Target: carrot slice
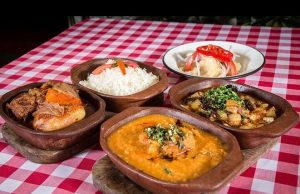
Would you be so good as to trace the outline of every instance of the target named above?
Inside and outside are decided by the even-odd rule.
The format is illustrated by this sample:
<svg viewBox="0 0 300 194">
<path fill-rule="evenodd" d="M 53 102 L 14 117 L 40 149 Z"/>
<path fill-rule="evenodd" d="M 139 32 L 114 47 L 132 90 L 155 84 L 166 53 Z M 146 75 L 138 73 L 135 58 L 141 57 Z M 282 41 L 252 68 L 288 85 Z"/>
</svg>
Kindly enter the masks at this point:
<svg viewBox="0 0 300 194">
<path fill-rule="evenodd" d="M 81 102 L 80 98 L 74 97 L 70 95 L 60 92 L 54 89 L 51 88 L 47 90 L 46 97 L 46 101 L 50 103 L 57 103 L 61 105 L 71 105 L 69 104 L 80 105 L 81 103 Z"/>
<path fill-rule="evenodd" d="M 106 68 L 110 68 L 113 66 L 110 64 L 104 64 L 100 66 L 95 69 L 92 73 L 92 74 L 97 75 L 104 71 Z"/>
<path fill-rule="evenodd" d="M 126 73 L 126 68 L 124 62 L 121 60 L 117 60 L 117 64 L 119 67 L 123 75 L 127 74 Z"/>
</svg>

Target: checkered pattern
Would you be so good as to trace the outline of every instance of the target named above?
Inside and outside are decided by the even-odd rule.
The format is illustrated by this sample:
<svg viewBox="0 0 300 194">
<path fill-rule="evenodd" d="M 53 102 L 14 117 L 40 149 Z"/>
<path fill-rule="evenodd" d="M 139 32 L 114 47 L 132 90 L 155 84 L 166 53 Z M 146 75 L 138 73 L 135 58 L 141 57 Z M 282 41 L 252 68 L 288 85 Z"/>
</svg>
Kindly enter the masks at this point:
<svg viewBox="0 0 300 194">
<path fill-rule="evenodd" d="M 167 93 L 170 87 L 184 79 L 166 69 L 162 63 L 162 56 L 167 50 L 184 43 L 207 40 L 221 40 L 237 42 L 258 48 L 266 57 L 266 63 L 263 69 L 252 75 L 238 80 L 239 83 L 245 83 L 279 95 L 287 99 L 298 113 L 300 112 L 300 28 L 279 28 L 196 24 L 122 20 L 102 19 L 93 18 L 79 23 L 0 69 L 0 96 L 21 85 L 28 83 L 53 79 L 70 82 L 70 69 L 75 65 L 94 58 L 113 57 L 131 58 L 150 64 L 167 72 L 170 84 L 165 93 Z M 92 184 L 91 169 L 95 161 L 104 156 L 104 152 L 100 150 L 98 146 L 88 149 L 72 158 L 60 163 L 45 165 L 36 164 L 27 160 L 4 142 L 0 136 L 0 193 L 98 193 Z M 300 193 L 300 167 L 299 163 L 300 147 L 300 123 L 280 138 L 280 142 L 253 165 L 228 185 L 221 193 Z M 166 94 L 165 106 L 169 105 L 169 99 Z M 1 125 L 5 121 L 0 120 Z"/>
</svg>

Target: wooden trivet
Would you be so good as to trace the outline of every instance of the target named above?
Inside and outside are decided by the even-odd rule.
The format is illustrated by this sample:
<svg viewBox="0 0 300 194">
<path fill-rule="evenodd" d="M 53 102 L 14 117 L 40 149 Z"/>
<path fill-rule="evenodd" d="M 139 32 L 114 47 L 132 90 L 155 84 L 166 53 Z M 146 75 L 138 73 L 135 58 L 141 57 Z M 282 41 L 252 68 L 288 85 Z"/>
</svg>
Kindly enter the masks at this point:
<svg viewBox="0 0 300 194">
<path fill-rule="evenodd" d="M 140 186 L 136 184 L 120 172 L 114 165 L 107 156 L 105 156 L 94 164 L 92 171 L 93 183 L 96 188 L 101 191 L 105 194 L 146 194 L 151 193 Z M 224 187 L 229 184 L 232 180 L 238 176 L 243 172 L 250 167 L 262 156 L 266 153 L 278 142 L 278 138 L 274 138 L 267 143 L 252 149 L 248 149 L 242 150 L 242 155 L 243 153 L 244 158 L 243 162 L 232 171 L 232 173 L 227 176 L 233 177 L 228 180 L 227 184 L 224 184 Z M 222 187 L 217 191 L 212 193 L 217 193 L 224 188 Z"/>
<path fill-rule="evenodd" d="M 63 150 L 51 150 L 51 151 L 38 148 L 30 144 L 23 139 L 17 135 L 8 127 L 6 123 L 4 123 L 1 131 L 4 139 L 8 144 L 15 148 L 18 152 L 29 160 L 36 163 L 54 163 L 62 161 L 71 157 L 76 154 L 93 145 L 97 143 L 98 143 L 99 138 L 99 134 L 97 133 L 93 135 L 88 137 L 82 141 L 70 147 Z"/>
</svg>

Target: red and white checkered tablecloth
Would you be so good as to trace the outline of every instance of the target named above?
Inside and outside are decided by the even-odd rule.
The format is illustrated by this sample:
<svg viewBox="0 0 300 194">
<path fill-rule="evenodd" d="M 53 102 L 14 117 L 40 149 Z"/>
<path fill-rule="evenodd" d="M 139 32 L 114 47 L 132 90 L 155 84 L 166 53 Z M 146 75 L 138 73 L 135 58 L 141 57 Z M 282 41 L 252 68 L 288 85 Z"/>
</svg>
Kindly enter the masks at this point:
<svg viewBox="0 0 300 194">
<path fill-rule="evenodd" d="M 281 96 L 288 100 L 299 114 L 300 111 L 300 28 L 278 28 L 200 24 L 121 20 L 92 18 L 75 25 L 31 51 L 0 69 L 0 96 L 17 87 L 28 83 L 53 79 L 70 82 L 70 70 L 72 66 L 93 58 L 118 57 L 130 58 L 151 64 L 166 71 L 169 79 L 170 87 L 184 79 L 169 71 L 163 66 L 162 57 L 167 50 L 184 43 L 207 40 L 221 40 L 237 42 L 258 48 L 266 57 L 266 63 L 263 69 L 252 75 L 238 80 L 239 83 L 245 83 L 271 92 Z M 37 164 L 29 161 L 19 154 L 0 137 L 0 193 L 99 193 L 92 184 L 91 168 L 95 162 L 106 154 L 97 145 L 63 162 L 54 164 Z M 230 183 L 221 193 L 300 193 L 300 123 L 280 138 L 280 142 L 261 158 L 252 166 Z M 168 105 L 168 97 L 166 94 L 166 105 Z M 0 118 L 0 125 L 5 122 Z"/>
</svg>

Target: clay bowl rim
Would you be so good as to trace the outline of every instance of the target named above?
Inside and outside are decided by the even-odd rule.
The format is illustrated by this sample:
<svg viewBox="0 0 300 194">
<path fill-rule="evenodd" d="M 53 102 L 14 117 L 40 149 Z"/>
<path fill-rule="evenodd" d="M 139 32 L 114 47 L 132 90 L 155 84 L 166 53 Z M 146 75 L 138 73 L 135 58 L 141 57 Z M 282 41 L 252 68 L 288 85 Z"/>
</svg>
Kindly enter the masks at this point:
<svg viewBox="0 0 300 194">
<path fill-rule="evenodd" d="M 168 81 L 167 74 L 162 70 L 155 67 L 136 60 L 126 58 L 112 57 L 115 59 L 129 60 L 135 62 L 140 66 L 143 67 L 147 67 L 148 72 L 148 68 L 153 74 L 159 76 L 159 82 L 139 92 L 130 95 L 118 96 L 102 93 L 91 89 L 79 84 L 80 79 L 79 78 L 79 74 L 84 71 L 82 70 L 85 66 L 90 65 L 88 66 L 95 65 L 99 65 L 103 64 L 104 60 L 105 61 L 112 58 L 95 58 L 79 64 L 71 68 L 71 79 L 74 84 L 85 88 L 105 98 L 116 99 L 129 100 L 136 101 L 148 99 L 154 96 L 159 94 L 167 89 L 168 85 Z M 88 75 L 85 75 L 85 80 L 87 76 Z M 154 71 L 158 71 L 155 74 Z"/>
<path fill-rule="evenodd" d="M 216 190 L 228 182 L 232 176 L 232 172 L 243 160 L 243 158 L 240 147 L 237 140 L 232 134 L 220 127 L 214 124 L 187 112 L 182 111 L 180 110 L 162 107 L 130 107 L 102 123 L 100 133 L 100 144 L 102 148 L 118 169 L 122 165 L 121 169 L 127 169 L 132 173 L 136 173 L 140 177 L 148 182 L 155 184 L 159 184 L 170 189 L 179 188 L 183 188 L 195 190 L 200 190 L 211 191 Z M 157 179 L 128 164 L 120 158 L 109 149 L 106 141 L 109 135 L 123 125 L 138 118 L 153 114 L 163 114 L 185 121 L 191 118 L 188 122 L 198 127 L 206 126 L 204 130 L 219 137 L 224 143 L 228 145 L 229 152 L 220 164 L 204 173 L 199 177 L 186 182 L 174 183 Z M 217 181 L 212 181 L 213 177 L 217 179 Z M 221 170 L 227 169 L 227 173 Z"/>
<path fill-rule="evenodd" d="M 77 87 L 79 91 L 87 93 L 90 97 L 96 100 L 99 104 L 99 108 L 94 113 L 71 125 L 62 129 L 53 131 L 39 131 L 32 128 L 26 126 L 12 118 L 7 115 L 3 108 L 12 98 L 23 92 L 29 91 L 28 89 L 41 86 L 44 82 L 37 82 L 33 83 L 30 83 L 16 88 L 10 91 L 3 95 L 0 99 L 0 114 L 6 122 L 10 125 L 15 125 L 14 130 L 20 130 L 28 134 L 33 135 L 44 137 L 48 137 L 50 138 L 57 137 L 64 138 L 82 134 L 94 127 L 105 119 L 105 109 L 106 105 L 104 100 L 100 97 L 96 95 L 82 87 L 75 86 Z M 90 120 L 89 124 L 84 127 L 80 126 L 81 122 L 86 122 Z"/>
<path fill-rule="evenodd" d="M 296 125 L 299 119 L 299 115 L 294 111 L 290 103 L 286 100 L 279 96 L 261 89 L 247 85 L 248 84 L 242 84 L 224 79 L 206 79 L 192 78 L 194 79 L 189 79 L 182 82 L 173 86 L 169 91 L 170 101 L 173 107 L 183 111 L 190 112 L 200 117 L 205 119 L 210 122 L 214 123 L 221 127 L 229 130 L 235 132 L 242 134 L 253 134 L 265 137 L 271 137 L 271 138 L 280 136 Z M 284 104 L 285 108 L 279 117 L 277 118 L 271 123 L 258 128 L 250 129 L 242 129 L 226 126 L 220 123 L 211 121 L 209 119 L 185 109 L 180 106 L 180 101 L 186 96 L 190 93 L 195 92 L 199 90 L 197 86 L 200 84 L 207 85 L 207 88 L 214 86 L 229 84 L 239 87 L 243 87 L 247 90 L 257 92 L 255 93 L 260 94 L 256 96 L 259 100 L 262 95 L 266 95 L 268 97 L 272 97 L 276 99 L 280 103 Z M 176 95 L 177 97 L 179 92 L 181 97 L 176 101 Z M 272 104 L 277 108 L 274 104 L 264 100 L 268 103 Z M 285 127 L 281 128 L 283 122 Z M 202 88 L 200 89 L 204 89 L 206 88 Z M 212 84 L 217 83 L 219 84 Z"/>
</svg>

